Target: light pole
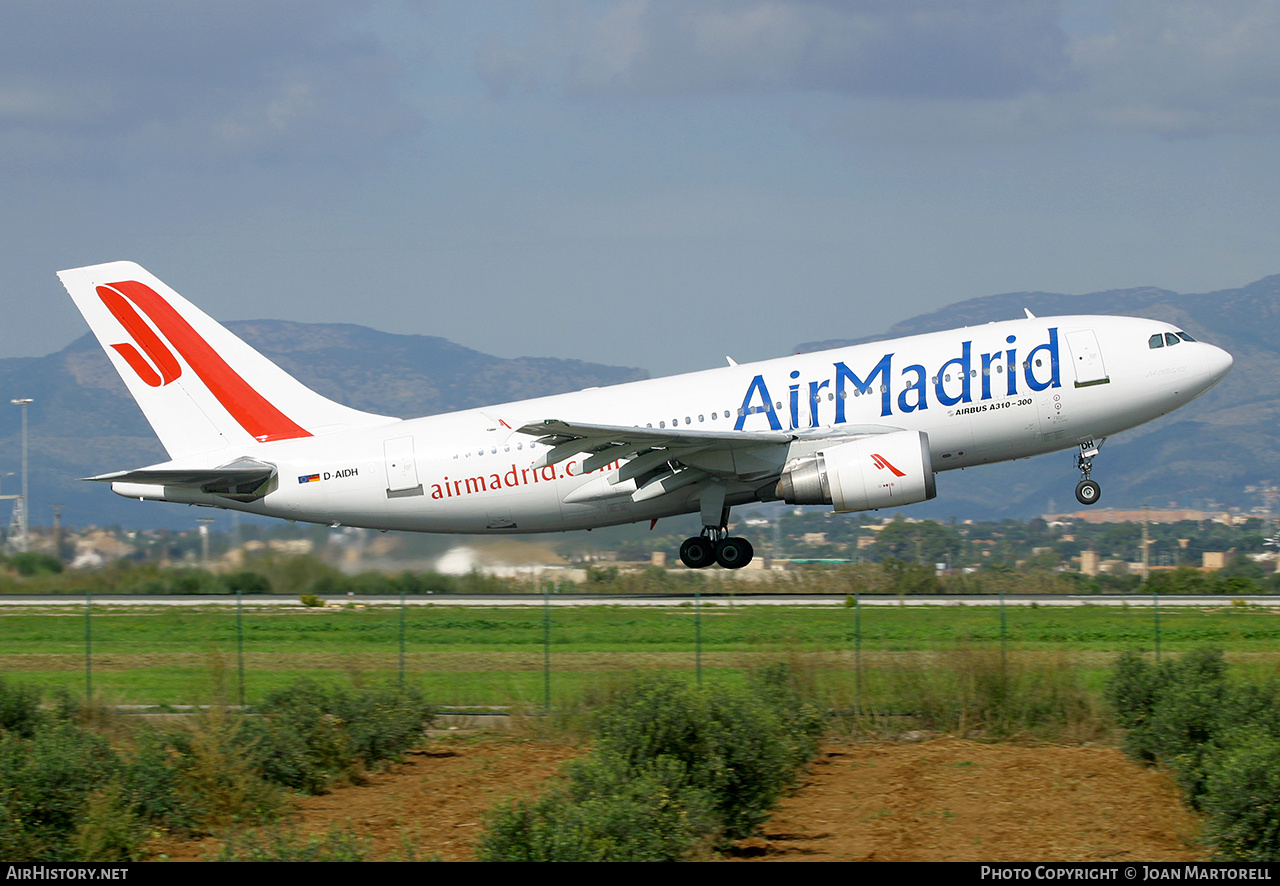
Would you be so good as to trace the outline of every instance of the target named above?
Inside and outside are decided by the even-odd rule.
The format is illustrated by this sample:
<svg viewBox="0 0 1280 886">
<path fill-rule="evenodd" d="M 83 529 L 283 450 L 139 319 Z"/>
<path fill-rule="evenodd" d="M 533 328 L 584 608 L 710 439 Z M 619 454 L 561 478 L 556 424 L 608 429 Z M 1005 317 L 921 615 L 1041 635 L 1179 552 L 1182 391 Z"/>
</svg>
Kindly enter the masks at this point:
<svg viewBox="0 0 1280 886">
<path fill-rule="evenodd" d="M 207 569 L 209 565 L 209 524 L 215 522 L 214 518 L 197 518 L 196 521 L 199 525 L 199 533 L 201 537 L 202 545 L 202 557 L 201 566 Z"/>
<path fill-rule="evenodd" d="M 22 482 L 21 505 L 20 539 L 18 545 L 20 551 L 26 553 L 29 549 L 29 509 L 28 486 L 28 435 L 27 406 L 34 401 L 30 398 L 11 399 L 11 404 L 20 406 L 22 413 Z"/>
</svg>

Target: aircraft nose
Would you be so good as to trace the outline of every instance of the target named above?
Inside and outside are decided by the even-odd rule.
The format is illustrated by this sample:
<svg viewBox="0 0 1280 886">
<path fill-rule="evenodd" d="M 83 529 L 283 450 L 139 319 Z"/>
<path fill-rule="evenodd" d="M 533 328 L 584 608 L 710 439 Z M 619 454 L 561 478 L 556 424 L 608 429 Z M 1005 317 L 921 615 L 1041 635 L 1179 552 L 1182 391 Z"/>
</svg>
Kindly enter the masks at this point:
<svg viewBox="0 0 1280 886">
<path fill-rule="evenodd" d="M 1208 376 L 1208 387 L 1216 384 L 1223 379 L 1232 368 L 1234 361 L 1232 355 L 1223 349 L 1208 344 L 1205 358 L 1206 372 Z"/>
</svg>

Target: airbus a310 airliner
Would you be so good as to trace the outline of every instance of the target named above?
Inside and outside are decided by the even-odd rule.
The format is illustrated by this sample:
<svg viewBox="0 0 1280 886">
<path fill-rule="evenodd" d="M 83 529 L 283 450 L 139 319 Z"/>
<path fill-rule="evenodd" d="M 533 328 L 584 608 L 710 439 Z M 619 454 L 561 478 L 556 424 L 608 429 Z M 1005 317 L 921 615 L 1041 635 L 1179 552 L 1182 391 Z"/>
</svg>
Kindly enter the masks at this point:
<svg viewBox="0 0 1280 886">
<path fill-rule="evenodd" d="M 688 567 L 744 567 L 754 556 L 749 540 L 727 535 L 731 506 L 763 501 L 832 506 L 837 513 L 902 506 L 936 497 L 935 473 L 1062 450 L 1076 450 L 1079 501 L 1092 505 L 1101 492 L 1089 472 L 1104 438 L 1162 416 L 1207 391 L 1232 368 L 1232 356 L 1164 322 L 1113 316 L 1033 317 L 916 336 L 721 368 L 409 420 L 357 411 L 311 391 L 134 262 L 116 262 L 63 271 L 58 274 L 172 459 L 166 463 L 92 477 L 126 497 L 208 506 L 331 525 L 446 533 L 526 533 L 586 529 L 697 512 L 704 529 L 681 546 L 681 559 Z"/>
</svg>

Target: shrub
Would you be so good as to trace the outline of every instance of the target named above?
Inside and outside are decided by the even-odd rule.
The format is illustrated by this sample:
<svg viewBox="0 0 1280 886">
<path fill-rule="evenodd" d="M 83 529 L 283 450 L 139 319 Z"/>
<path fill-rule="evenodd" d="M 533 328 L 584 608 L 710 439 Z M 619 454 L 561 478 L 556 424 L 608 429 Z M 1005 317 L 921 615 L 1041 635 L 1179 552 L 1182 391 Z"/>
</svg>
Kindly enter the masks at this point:
<svg viewBox="0 0 1280 886">
<path fill-rule="evenodd" d="M 264 778 L 255 755 L 253 730 L 246 718 L 214 706 L 198 716 L 193 727 L 168 733 L 164 738 L 175 769 L 172 785 L 173 795 L 165 806 L 195 822 L 195 831 L 206 833 L 271 820 L 281 812 L 283 801 L 279 789 Z"/>
<path fill-rule="evenodd" d="M 25 738 L 31 738 L 41 720 L 39 708 L 40 702 L 40 691 L 34 687 L 8 683 L 0 676 L 0 732 L 10 732 Z"/>
<path fill-rule="evenodd" d="M 1173 767 L 1177 780 L 1192 804 L 1198 806 L 1206 778 L 1205 755 L 1223 719 L 1223 710 L 1234 706 L 1227 702 L 1226 666 L 1220 649 L 1199 649 L 1172 660 L 1153 665 L 1132 654 L 1123 655 L 1116 665 L 1116 675 L 1109 688 L 1109 698 L 1116 710 L 1117 721 L 1126 729 L 1125 749 L 1138 759 Z"/>
<path fill-rule="evenodd" d="M 242 570 L 223 576 L 222 581 L 228 591 L 233 592 L 239 591 L 245 594 L 253 594 L 270 593 L 272 589 L 269 577 L 261 573 L 250 570 Z"/>
<path fill-rule="evenodd" d="M 1206 780 L 1201 806 L 1208 815 L 1205 832 L 1206 841 L 1215 845 L 1215 856 L 1223 860 L 1240 861 L 1280 861 L 1280 737 L 1256 727 L 1249 727 L 1234 733 L 1214 756 Z"/>
<path fill-rule="evenodd" d="M 567 766 L 567 778 L 537 800 L 510 801 L 488 817 L 478 856 L 484 860 L 552 861 L 613 861 L 674 860 L 690 857 L 711 840 L 745 838 L 761 823 L 802 764 L 811 757 L 826 722 L 804 699 L 790 670 L 780 664 L 750 675 L 746 689 L 699 691 L 666 676 L 642 680 L 619 694 L 597 717 L 595 749 L 590 757 Z"/>
<path fill-rule="evenodd" d="M 515 800 L 500 807 L 488 816 L 477 854 L 481 861 L 679 861 L 695 853 L 701 837 L 711 831 L 714 819 L 707 794 L 688 784 L 682 764 L 665 757 L 637 769 L 616 756 L 597 755 L 569 764 L 569 782 L 555 786 L 538 800 Z"/>
<path fill-rule="evenodd" d="M 389 688 L 353 692 L 325 688 L 305 678 L 267 697 L 260 707 L 262 716 L 252 724 L 258 762 L 265 777 L 272 782 L 313 794 L 324 793 L 335 780 L 359 781 L 362 770 L 398 757 L 420 739 L 433 714 L 417 689 Z"/>
<path fill-rule="evenodd" d="M 13 733 L 0 733 L 0 857 L 33 861 L 57 861 L 76 857 L 71 840 L 84 819 L 94 788 L 109 781 L 119 772 L 119 761 L 104 739 L 80 729 L 69 723 L 41 724 L 28 739 Z"/>
<path fill-rule="evenodd" d="M 128 800 L 119 782 L 111 781 L 91 792 L 82 818 L 71 840 L 75 858 L 82 861 L 107 862 L 134 861 L 139 859 L 148 834 L 144 823 Z"/>
<path fill-rule="evenodd" d="M 746 837 L 762 822 L 782 792 L 792 783 L 797 768 L 811 758 L 825 723 L 816 710 L 802 702 L 784 665 L 753 675 L 746 690 L 697 691 L 664 676 L 644 681 L 623 694 L 597 718 L 597 746 L 602 753 L 616 755 L 636 772 L 664 757 L 682 766 L 689 784 L 707 793 L 727 839 Z"/>
</svg>

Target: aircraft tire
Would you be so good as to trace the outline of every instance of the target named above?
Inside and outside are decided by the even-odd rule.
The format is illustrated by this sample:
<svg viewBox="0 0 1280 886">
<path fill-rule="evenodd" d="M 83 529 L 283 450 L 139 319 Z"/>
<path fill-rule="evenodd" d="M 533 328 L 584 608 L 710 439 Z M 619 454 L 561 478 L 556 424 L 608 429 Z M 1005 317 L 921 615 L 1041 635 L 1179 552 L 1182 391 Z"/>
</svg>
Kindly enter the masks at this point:
<svg viewBox="0 0 1280 886">
<path fill-rule="evenodd" d="M 749 541 L 744 538 L 734 538 L 730 537 L 721 540 L 715 547 L 715 559 L 723 567 L 729 569 L 738 569 L 747 565 L 753 558 L 753 548 Z"/>
<path fill-rule="evenodd" d="M 1099 484 L 1091 480 L 1082 480 L 1077 486 L 1075 492 L 1077 499 L 1081 504 L 1088 505 L 1093 505 L 1100 499 L 1100 488 Z"/>
<path fill-rule="evenodd" d="M 681 561 L 690 569 L 700 569 L 710 565 L 716 561 L 716 546 L 710 539 L 702 537 L 690 537 L 682 543 L 679 554 Z"/>
</svg>

